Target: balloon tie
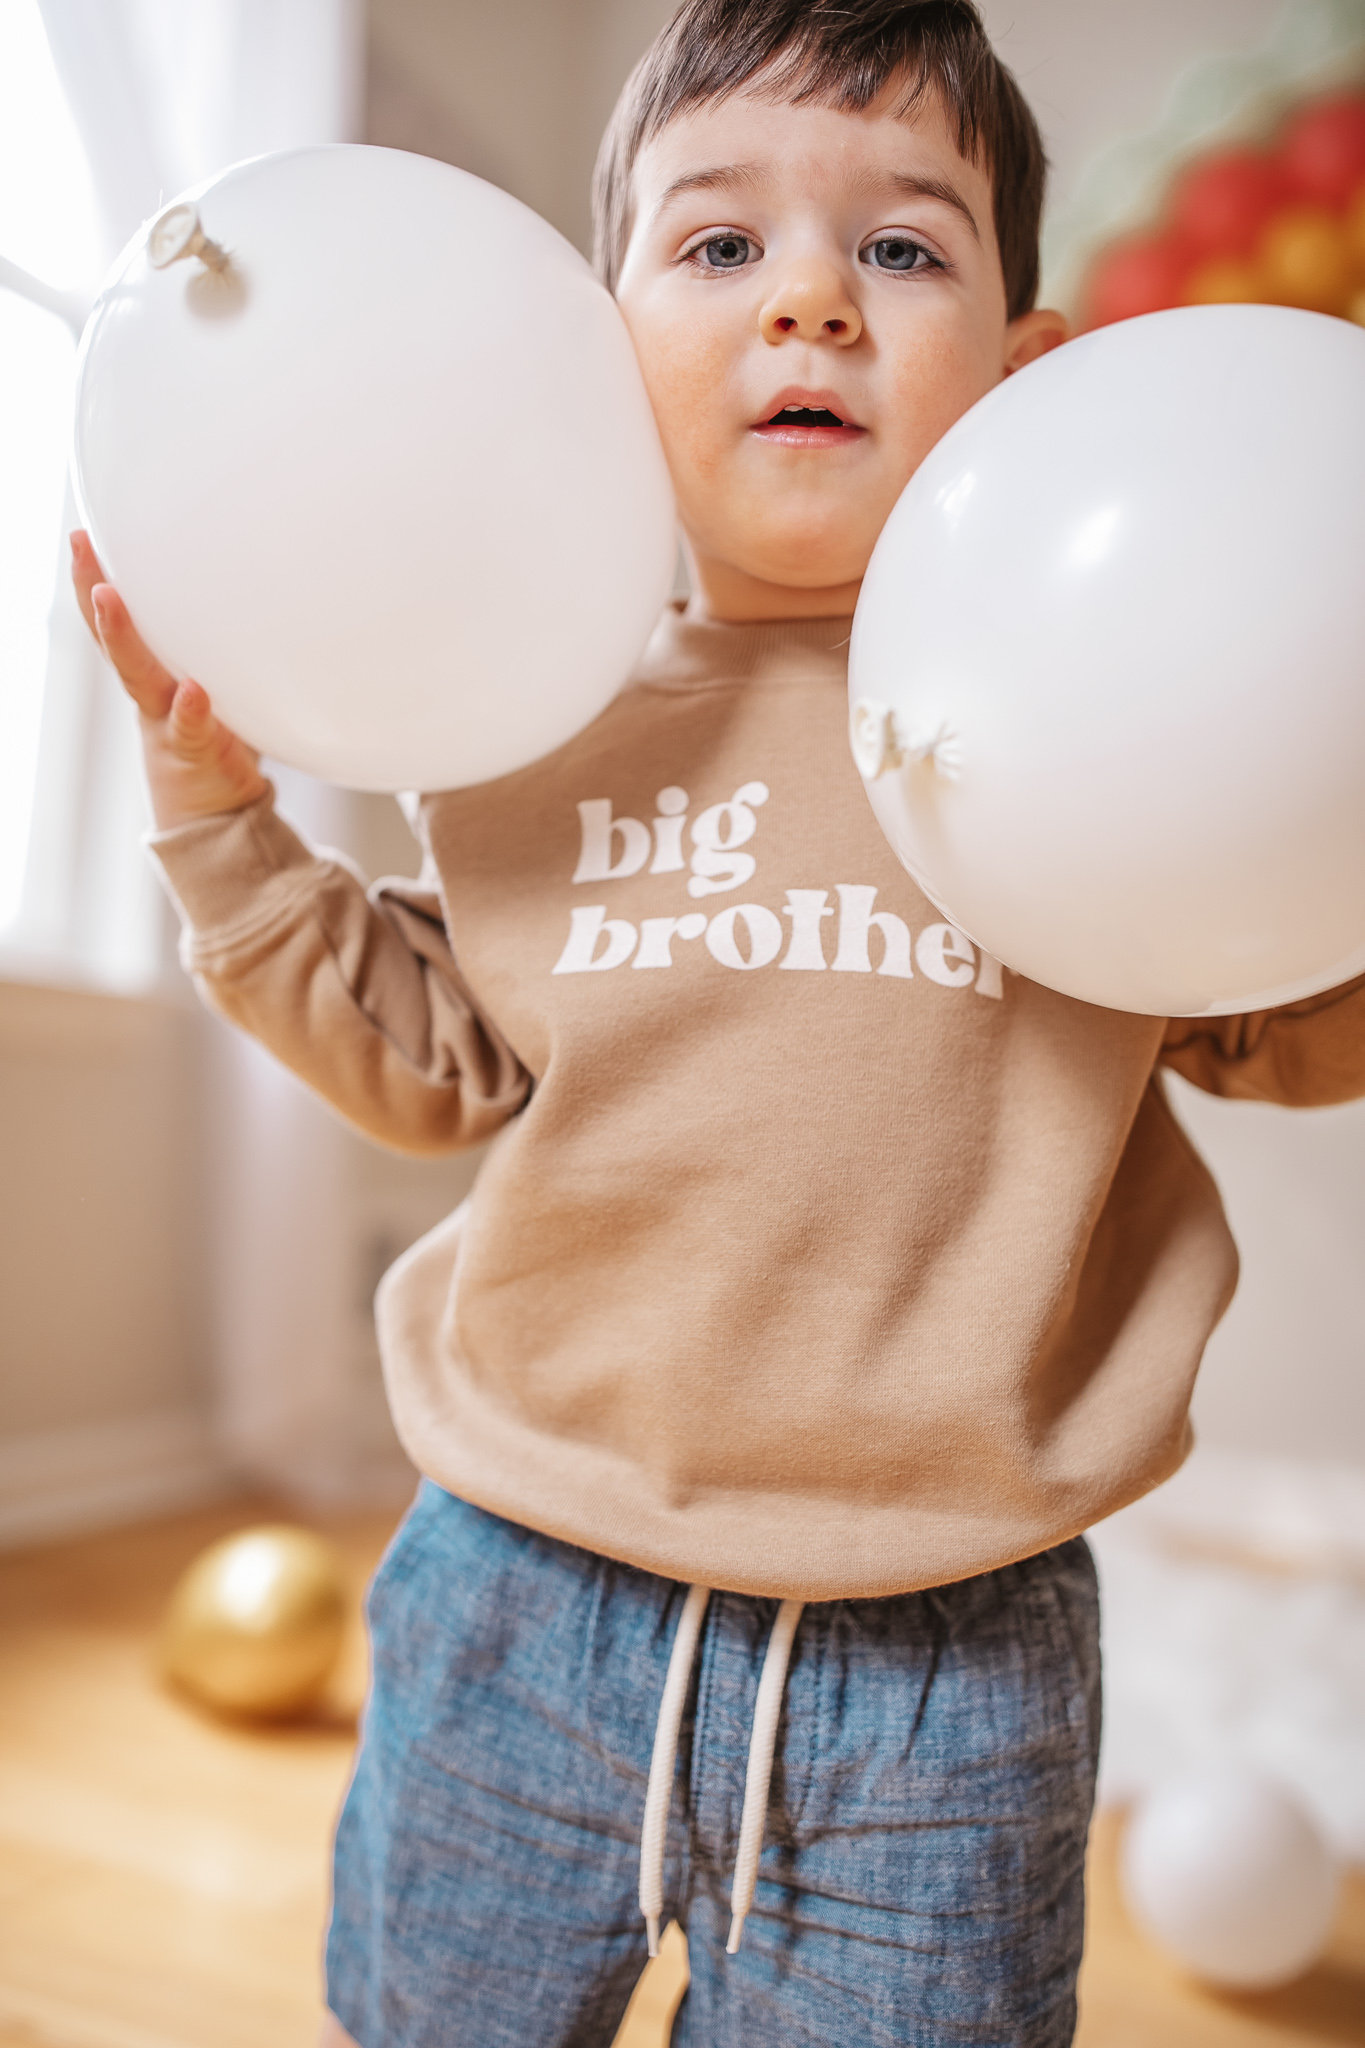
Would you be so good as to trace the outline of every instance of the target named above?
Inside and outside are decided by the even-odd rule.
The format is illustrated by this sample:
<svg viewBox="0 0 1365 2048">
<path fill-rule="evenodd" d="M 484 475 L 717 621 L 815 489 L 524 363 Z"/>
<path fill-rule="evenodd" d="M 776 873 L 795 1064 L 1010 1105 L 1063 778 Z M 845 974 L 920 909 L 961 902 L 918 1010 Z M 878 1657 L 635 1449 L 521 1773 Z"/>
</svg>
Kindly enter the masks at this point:
<svg viewBox="0 0 1365 2048">
<path fill-rule="evenodd" d="M 960 737 L 943 721 L 934 732 L 918 739 L 907 739 L 893 708 L 874 699 L 859 699 L 851 709 L 850 740 L 856 765 L 866 780 L 874 780 L 889 769 L 900 767 L 907 760 L 931 763 L 936 773 L 948 782 L 960 778 L 963 756 Z"/>
<path fill-rule="evenodd" d="M 938 775 L 949 781 L 957 781 L 960 777 L 963 759 L 961 740 L 944 721 L 931 736 L 910 742 L 902 751 L 917 762 L 929 761 Z"/>
</svg>

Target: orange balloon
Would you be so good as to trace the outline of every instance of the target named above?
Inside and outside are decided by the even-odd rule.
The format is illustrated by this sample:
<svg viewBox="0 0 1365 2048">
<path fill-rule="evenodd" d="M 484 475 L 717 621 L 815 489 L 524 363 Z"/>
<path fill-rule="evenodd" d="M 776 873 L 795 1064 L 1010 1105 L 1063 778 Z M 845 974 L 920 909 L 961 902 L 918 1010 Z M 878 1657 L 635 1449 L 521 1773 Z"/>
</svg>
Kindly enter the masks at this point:
<svg viewBox="0 0 1365 2048">
<path fill-rule="evenodd" d="M 1215 258 L 1201 265 L 1192 275 L 1186 287 L 1185 303 L 1196 304 L 1260 303 L 1268 296 L 1261 269 L 1253 262 L 1235 256 Z"/>
<path fill-rule="evenodd" d="M 1355 273 L 1351 250 L 1343 220 L 1320 207 L 1303 206 L 1285 209 L 1272 217 L 1262 237 L 1258 253 L 1267 298 L 1286 305 L 1326 313 L 1342 312 L 1351 296 Z"/>
<path fill-rule="evenodd" d="M 1361 185 L 1343 216 L 1343 227 L 1351 258 L 1358 278 L 1365 280 L 1365 185 Z"/>
</svg>

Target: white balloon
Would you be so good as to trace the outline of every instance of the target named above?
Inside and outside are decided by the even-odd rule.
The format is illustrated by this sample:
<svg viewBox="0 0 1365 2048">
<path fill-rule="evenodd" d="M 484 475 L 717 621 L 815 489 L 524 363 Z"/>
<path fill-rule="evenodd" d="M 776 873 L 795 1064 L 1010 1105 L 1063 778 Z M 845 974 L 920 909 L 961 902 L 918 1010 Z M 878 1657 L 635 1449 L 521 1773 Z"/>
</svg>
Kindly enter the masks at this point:
<svg viewBox="0 0 1365 2048">
<path fill-rule="evenodd" d="M 1147 1795 L 1131 1816 L 1122 1842 L 1120 1872 L 1125 1901 L 1136 1922 L 1197 1976 L 1220 1986 L 1257 1989 L 1288 1982 L 1308 1968 L 1323 1951 L 1335 1917 L 1340 1883 L 1337 1867 L 1310 1819 L 1286 1791 L 1258 1773 L 1225 1766 L 1191 1775 Z"/>
<path fill-rule="evenodd" d="M 276 759 L 368 790 L 458 786 L 504 774 L 559 746 L 598 715 L 625 679 L 667 596 L 676 558 L 671 483 L 640 374 L 620 312 L 579 254 L 541 219 L 499 189 L 445 164 L 393 150 L 347 146 L 298 150 L 245 162 L 193 190 L 150 242 L 144 229 L 123 253 L 92 314 L 80 352 L 75 440 L 76 489 L 98 553 L 146 640 L 176 675 L 194 674 L 228 723 Z M 191 236 L 196 209 L 208 249 L 156 268 Z"/>
<path fill-rule="evenodd" d="M 1365 331 L 1342 320 L 1271 306 L 1213 306 L 1158 313 L 1085 335 L 1003 382 L 952 428 L 910 481 L 877 544 L 857 609 L 850 658 L 854 750 L 877 816 L 900 859 L 953 923 L 1020 974 L 1088 1002 L 1155 1015 L 1230 1013 L 1298 999 L 1365 971 Z"/>
</svg>

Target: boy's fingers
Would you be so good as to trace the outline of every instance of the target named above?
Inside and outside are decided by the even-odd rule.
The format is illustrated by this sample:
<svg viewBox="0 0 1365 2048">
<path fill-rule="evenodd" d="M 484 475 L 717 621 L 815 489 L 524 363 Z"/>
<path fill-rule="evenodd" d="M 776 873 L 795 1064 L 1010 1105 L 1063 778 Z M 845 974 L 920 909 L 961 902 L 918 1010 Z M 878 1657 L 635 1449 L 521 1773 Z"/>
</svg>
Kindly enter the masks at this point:
<svg viewBox="0 0 1365 2048">
<path fill-rule="evenodd" d="M 70 534 L 73 584 L 79 607 L 88 627 L 98 641 L 99 635 L 91 595 L 94 586 L 105 581 L 104 572 L 86 532 L 80 528 Z"/>
<path fill-rule="evenodd" d="M 147 648 L 137 633 L 117 591 L 107 583 L 97 582 L 91 586 L 90 597 L 95 628 L 102 647 L 137 706 L 148 718 L 163 718 L 167 713 L 176 692 L 176 681 Z"/>
</svg>

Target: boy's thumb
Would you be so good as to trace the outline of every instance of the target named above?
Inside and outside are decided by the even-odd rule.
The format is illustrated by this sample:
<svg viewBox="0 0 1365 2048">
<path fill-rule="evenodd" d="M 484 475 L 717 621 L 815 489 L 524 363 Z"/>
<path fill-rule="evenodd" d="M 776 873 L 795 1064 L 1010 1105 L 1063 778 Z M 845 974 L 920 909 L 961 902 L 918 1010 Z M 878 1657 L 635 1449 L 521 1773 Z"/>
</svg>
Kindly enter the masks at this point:
<svg viewBox="0 0 1365 2048">
<path fill-rule="evenodd" d="M 169 710 L 169 725 L 173 739 L 191 748 L 201 746 L 208 738 L 214 721 L 210 700 L 206 691 L 193 680 L 185 680 L 178 685 Z"/>
</svg>

